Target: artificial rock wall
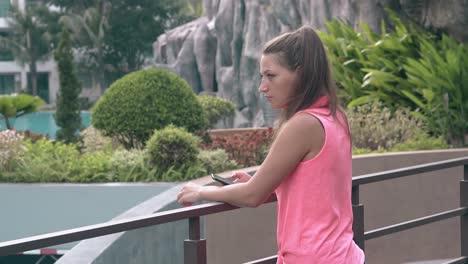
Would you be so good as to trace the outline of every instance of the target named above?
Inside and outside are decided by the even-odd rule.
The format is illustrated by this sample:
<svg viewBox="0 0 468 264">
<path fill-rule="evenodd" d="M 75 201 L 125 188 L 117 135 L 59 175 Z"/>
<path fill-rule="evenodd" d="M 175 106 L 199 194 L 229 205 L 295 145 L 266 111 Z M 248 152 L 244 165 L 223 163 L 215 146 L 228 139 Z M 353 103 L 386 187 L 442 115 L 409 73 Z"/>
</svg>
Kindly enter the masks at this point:
<svg viewBox="0 0 468 264">
<path fill-rule="evenodd" d="M 389 7 L 401 14 L 426 27 L 440 29 L 465 42 L 468 40 L 468 2 L 463 0 L 300 0 L 203 0 L 204 14 L 201 18 L 176 28 L 160 36 L 153 45 L 154 65 L 172 70 L 187 80 L 196 93 L 212 94 L 229 99 L 237 105 L 236 115 L 227 126 L 246 127 L 271 126 L 276 114 L 257 90 L 260 80 L 258 64 L 263 44 L 279 34 L 306 25 L 323 30 L 325 21 L 335 18 L 345 19 L 355 25 L 362 21 L 367 22 L 375 30 L 380 29 L 380 21 L 385 18 L 384 8 Z"/>
</svg>

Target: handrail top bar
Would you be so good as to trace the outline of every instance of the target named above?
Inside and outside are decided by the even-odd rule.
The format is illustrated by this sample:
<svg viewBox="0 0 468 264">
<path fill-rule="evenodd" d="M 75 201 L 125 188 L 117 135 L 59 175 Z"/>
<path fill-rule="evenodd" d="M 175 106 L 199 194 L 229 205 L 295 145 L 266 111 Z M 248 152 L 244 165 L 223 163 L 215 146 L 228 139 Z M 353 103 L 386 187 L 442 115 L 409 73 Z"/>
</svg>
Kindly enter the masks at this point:
<svg viewBox="0 0 468 264">
<path fill-rule="evenodd" d="M 454 167 L 465 165 L 468 165 L 468 157 L 462 157 L 458 158 L 440 161 L 428 163 L 412 166 L 379 172 L 361 175 L 359 176 L 353 177 L 352 184 L 354 186 L 378 182 L 407 176 L 417 174 L 449 168 Z"/>
<path fill-rule="evenodd" d="M 215 202 L 210 202 L 199 205 L 164 211 L 142 216 L 134 217 L 97 224 L 70 229 L 29 237 L 2 242 L 0 242 L 0 256 L 8 255 L 35 249 L 91 238 L 136 229 L 171 222 L 227 211 L 240 208 L 227 204 Z M 276 197 L 272 194 L 264 203 L 270 203 L 276 201 Z"/>
</svg>

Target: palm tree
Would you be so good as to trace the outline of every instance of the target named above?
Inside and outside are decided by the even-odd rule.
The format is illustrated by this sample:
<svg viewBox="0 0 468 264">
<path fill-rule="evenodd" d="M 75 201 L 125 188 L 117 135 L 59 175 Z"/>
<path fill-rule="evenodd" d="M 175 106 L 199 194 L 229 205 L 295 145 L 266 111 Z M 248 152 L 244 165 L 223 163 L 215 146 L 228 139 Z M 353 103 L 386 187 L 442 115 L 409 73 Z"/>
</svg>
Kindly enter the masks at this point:
<svg viewBox="0 0 468 264">
<path fill-rule="evenodd" d="M 87 8 L 81 16 L 73 13 L 69 13 L 63 16 L 60 20 L 67 28 L 73 32 L 78 43 L 83 49 L 79 59 L 90 71 L 94 87 L 102 94 L 102 84 L 104 80 L 104 73 L 106 70 L 106 65 L 104 60 L 105 48 L 105 33 L 108 26 L 108 19 L 110 11 L 110 1 L 100 1 L 93 7 Z"/>
<path fill-rule="evenodd" d="M 11 51 L 14 56 L 22 65 L 29 64 L 32 85 L 32 93 L 35 97 L 37 94 L 37 63 L 40 61 L 45 61 L 49 56 L 52 49 L 51 41 L 51 37 L 47 29 L 47 25 L 40 22 L 37 15 L 37 9 L 28 7 L 24 11 L 20 11 L 17 7 L 12 6 L 10 14 L 7 20 L 11 33 L 4 37 L 0 37 L 0 47 Z"/>
</svg>

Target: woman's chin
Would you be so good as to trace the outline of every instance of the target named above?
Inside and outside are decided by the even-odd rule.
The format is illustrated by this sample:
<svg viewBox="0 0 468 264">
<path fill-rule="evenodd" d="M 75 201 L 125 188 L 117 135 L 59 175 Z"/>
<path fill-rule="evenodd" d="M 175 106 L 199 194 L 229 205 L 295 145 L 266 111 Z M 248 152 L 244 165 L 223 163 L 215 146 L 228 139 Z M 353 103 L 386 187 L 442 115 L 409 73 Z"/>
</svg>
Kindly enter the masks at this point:
<svg viewBox="0 0 468 264">
<path fill-rule="evenodd" d="M 286 105 L 282 105 L 270 103 L 270 107 L 275 110 L 279 110 L 286 109 L 287 107 Z"/>
</svg>

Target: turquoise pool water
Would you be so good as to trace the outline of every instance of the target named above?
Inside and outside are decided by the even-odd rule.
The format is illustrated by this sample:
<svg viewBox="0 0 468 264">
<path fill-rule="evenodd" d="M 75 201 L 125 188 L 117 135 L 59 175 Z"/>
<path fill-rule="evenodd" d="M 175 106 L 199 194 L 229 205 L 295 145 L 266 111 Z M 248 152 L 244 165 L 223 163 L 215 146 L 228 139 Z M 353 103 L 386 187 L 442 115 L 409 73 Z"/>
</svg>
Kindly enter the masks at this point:
<svg viewBox="0 0 468 264">
<path fill-rule="evenodd" d="M 54 139 L 55 135 L 59 128 L 56 124 L 53 116 L 54 112 L 52 111 L 42 111 L 40 112 L 30 113 L 15 119 L 16 118 L 9 118 L 10 122 L 15 129 L 19 131 L 25 130 L 29 130 L 33 132 L 38 132 L 44 135 L 49 134 L 49 138 Z M 81 114 L 82 123 L 83 127 L 89 127 L 91 122 L 91 117 L 90 112 L 84 110 Z M 0 130 L 5 130 L 6 126 L 4 121 L 2 118 L 0 121 Z"/>
</svg>

